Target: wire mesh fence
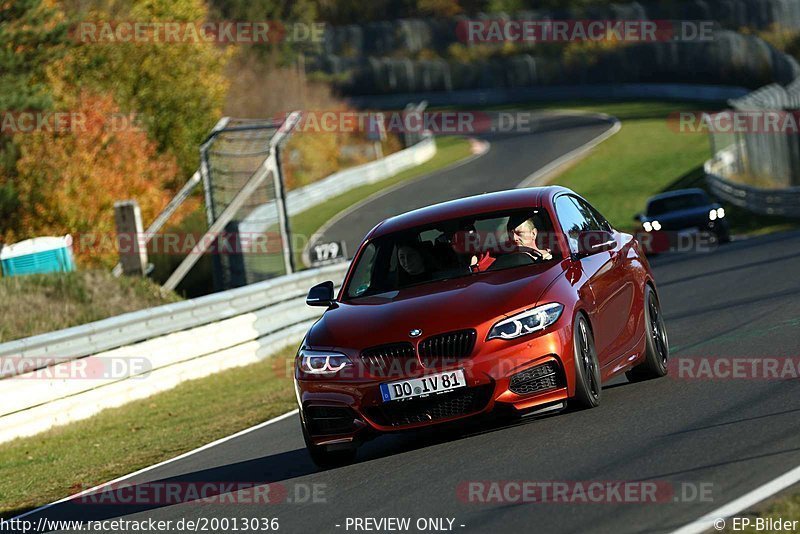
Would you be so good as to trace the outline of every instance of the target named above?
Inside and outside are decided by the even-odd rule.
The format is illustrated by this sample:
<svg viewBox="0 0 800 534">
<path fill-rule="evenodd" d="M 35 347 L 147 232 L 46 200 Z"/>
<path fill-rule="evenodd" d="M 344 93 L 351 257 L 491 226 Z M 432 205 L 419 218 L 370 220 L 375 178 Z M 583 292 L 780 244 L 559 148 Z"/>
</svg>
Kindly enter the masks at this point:
<svg viewBox="0 0 800 534">
<path fill-rule="evenodd" d="M 267 179 L 236 211 L 232 219 L 227 223 L 223 232 L 217 239 L 213 250 L 214 280 L 215 287 L 219 290 L 229 289 L 264 280 L 287 273 L 279 223 L 280 219 L 279 206 L 276 201 L 280 180 Z M 214 134 L 202 151 L 203 164 L 207 170 L 205 177 L 207 218 L 210 226 L 228 208 L 253 175 L 260 170 L 270 156 L 270 142 L 280 125 L 271 121 L 259 120 L 231 119 L 225 127 Z"/>
</svg>

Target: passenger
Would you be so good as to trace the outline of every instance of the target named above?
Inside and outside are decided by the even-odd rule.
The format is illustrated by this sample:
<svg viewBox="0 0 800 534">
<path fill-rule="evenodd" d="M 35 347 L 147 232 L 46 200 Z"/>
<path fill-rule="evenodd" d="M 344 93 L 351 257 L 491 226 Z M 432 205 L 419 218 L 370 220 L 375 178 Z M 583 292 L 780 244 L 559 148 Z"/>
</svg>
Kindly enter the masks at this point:
<svg viewBox="0 0 800 534">
<path fill-rule="evenodd" d="M 548 260 L 552 259 L 552 252 L 548 249 L 539 249 L 537 242 L 539 230 L 536 225 L 533 218 L 515 218 L 511 217 L 508 222 L 507 228 L 509 236 L 519 251 L 525 252 L 533 256 L 535 259 Z"/>
<path fill-rule="evenodd" d="M 401 286 L 409 285 L 425 281 L 429 278 L 427 273 L 424 259 L 421 253 L 415 246 L 408 244 L 404 244 L 397 247 L 397 257 L 400 268 L 400 280 Z"/>
</svg>

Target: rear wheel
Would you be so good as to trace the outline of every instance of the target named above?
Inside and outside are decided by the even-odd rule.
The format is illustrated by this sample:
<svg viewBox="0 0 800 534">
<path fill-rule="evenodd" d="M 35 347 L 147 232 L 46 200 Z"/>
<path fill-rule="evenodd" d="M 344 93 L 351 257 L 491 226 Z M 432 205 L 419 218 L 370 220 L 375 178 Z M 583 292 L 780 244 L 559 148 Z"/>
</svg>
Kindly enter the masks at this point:
<svg viewBox="0 0 800 534">
<path fill-rule="evenodd" d="M 573 330 L 575 362 L 576 393 L 574 399 L 581 406 L 585 408 L 594 408 L 600 404 L 602 390 L 600 369 L 592 333 L 586 319 L 583 315 L 579 315 L 577 319 Z"/>
<path fill-rule="evenodd" d="M 665 325 L 657 295 L 650 285 L 646 285 L 645 292 L 645 306 L 644 315 L 646 331 L 646 338 L 645 361 L 641 364 L 625 373 L 630 382 L 634 382 L 662 377 L 666 375 L 668 371 L 669 345 Z"/>
<path fill-rule="evenodd" d="M 307 431 L 304 423 L 300 422 L 306 447 L 315 465 L 322 469 L 326 469 L 346 465 L 352 463 L 356 457 L 357 448 L 354 446 L 350 446 L 344 449 L 334 450 L 329 450 L 327 446 L 314 445 Z"/>
</svg>

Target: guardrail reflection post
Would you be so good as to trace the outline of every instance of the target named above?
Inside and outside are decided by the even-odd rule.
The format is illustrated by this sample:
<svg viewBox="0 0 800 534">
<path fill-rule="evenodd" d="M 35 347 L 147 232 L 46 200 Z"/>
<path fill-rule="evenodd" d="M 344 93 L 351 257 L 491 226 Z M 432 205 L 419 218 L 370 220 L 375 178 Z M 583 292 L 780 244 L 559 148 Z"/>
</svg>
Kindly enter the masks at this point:
<svg viewBox="0 0 800 534">
<path fill-rule="evenodd" d="M 143 227 L 140 207 L 135 200 L 115 202 L 114 206 L 117 241 L 120 259 L 121 270 L 124 275 L 144 276 L 147 270 L 148 262 L 146 244 L 143 238 Z"/>
</svg>

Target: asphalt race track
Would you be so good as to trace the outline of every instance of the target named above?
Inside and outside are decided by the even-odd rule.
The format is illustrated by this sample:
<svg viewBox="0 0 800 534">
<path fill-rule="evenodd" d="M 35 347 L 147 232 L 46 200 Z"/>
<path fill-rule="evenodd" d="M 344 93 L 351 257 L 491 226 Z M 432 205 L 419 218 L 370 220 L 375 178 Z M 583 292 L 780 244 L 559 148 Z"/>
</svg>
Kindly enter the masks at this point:
<svg viewBox="0 0 800 534">
<path fill-rule="evenodd" d="M 800 345 L 800 231 L 736 241 L 713 252 L 665 255 L 652 259 L 673 350 L 673 365 L 667 378 L 631 385 L 622 377 L 605 386 L 600 408 L 508 423 L 493 421 L 474 422 L 437 432 L 384 436 L 361 447 L 357 464 L 320 473 L 306 454 L 296 414 L 124 481 L 142 487 L 151 482 L 278 483 L 285 488 L 288 498 L 279 504 L 153 504 L 120 505 L 67 502 L 31 515 L 25 519 L 159 519 L 177 521 L 182 519 L 262 517 L 279 519 L 281 533 L 346 532 L 346 518 L 385 517 L 434 518 L 452 518 L 455 532 L 619 533 L 636 532 L 669 532 L 800 465 L 800 379 L 710 379 L 705 375 L 680 374 L 677 366 L 710 358 L 797 358 Z M 472 163 L 438 175 L 439 185 L 423 180 L 406 192 L 404 187 L 366 207 L 357 238 L 334 225 L 329 235 L 358 240 L 374 215 L 390 207 L 395 213 L 441 199 L 514 186 L 539 165 L 554 160 L 556 132 L 537 143 L 513 138 L 492 140 L 492 151 Z M 655 503 L 466 503 L 460 491 L 468 481 L 651 481 L 675 491 Z M 599 126 L 571 129 L 569 150 L 602 132 Z M 319 502 L 305 500 L 309 488 L 316 488 Z"/>
<path fill-rule="evenodd" d="M 405 183 L 400 187 L 377 197 L 340 218 L 324 230 L 316 242 L 345 241 L 347 251 L 352 256 L 368 231 L 383 219 L 425 206 L 466 196 L 514 188 L 532 173 L 557 159 L 561 156 L 587 143 L 612 127 L 611 121 L 598 115 L 584 114 L 542 114 L 534 115 L 533 131 L 526 133 L 491 133 L 475 136 L 491 143 L 489 152 L 482 156 L 463 165 L 433 173 L 422 178 Z"/>
</svg>

